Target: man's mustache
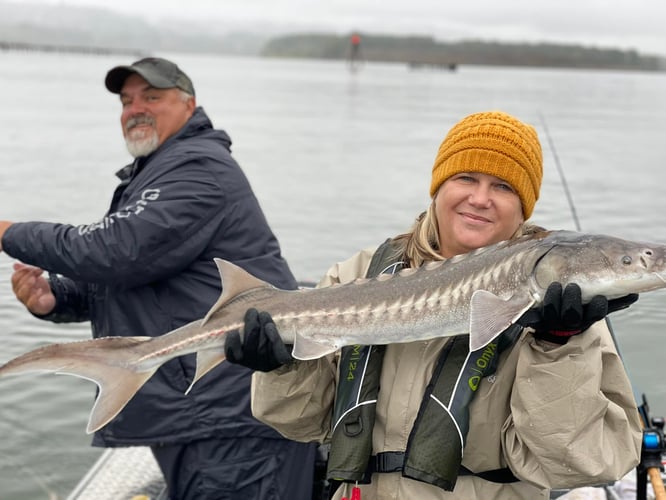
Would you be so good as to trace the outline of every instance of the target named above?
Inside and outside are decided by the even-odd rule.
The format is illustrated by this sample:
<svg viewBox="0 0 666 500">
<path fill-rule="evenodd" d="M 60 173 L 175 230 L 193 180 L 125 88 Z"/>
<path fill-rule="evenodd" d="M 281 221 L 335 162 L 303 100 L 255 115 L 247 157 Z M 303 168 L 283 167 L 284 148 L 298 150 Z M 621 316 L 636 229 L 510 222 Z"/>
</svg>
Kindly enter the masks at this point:
<svg viewBox="0 0 666 500">
<path fill-rule="evenodd" d="M 151 117 L 147 115 L 137 115 L 130 118 L 127 122 L 125 126 L 125 131 L 129 131 L 133 128 L 139 125 L 146 124 L 153 126 L 155 125 L 155 120 Z"/>
</svg>

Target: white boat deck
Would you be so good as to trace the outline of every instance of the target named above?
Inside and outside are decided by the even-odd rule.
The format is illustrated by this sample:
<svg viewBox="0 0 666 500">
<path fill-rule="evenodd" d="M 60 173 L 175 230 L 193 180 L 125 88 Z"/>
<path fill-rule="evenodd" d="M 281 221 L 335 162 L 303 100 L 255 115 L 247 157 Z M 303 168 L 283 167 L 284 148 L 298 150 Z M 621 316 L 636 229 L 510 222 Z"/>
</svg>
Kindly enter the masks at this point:
<svg viewBox="0 0 666 500">
<path fill-rule="evenodd" d="M 130 447 L 126 448 L 107 448 L 66 500 L 167 500 L 165 485 L 162 474 L 149 448 L 145 447 Z"/>
</svg>

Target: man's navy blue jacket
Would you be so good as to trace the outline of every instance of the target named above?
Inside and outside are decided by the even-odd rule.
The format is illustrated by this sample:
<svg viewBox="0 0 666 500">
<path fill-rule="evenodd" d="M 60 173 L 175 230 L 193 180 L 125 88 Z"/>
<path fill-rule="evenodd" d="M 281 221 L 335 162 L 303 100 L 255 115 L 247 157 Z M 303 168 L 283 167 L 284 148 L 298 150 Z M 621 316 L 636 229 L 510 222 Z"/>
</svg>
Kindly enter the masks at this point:
<svg viewBox="0 0 666 500">
<path fill-rule="evenodd" d="M 204 316 L 220 296 L 221 284 L 214 257 L 232 261 L 252 274 L 281 288 L 294 289 L 296 283 L 246 178 L 230 153 L 230 139 L 224 131 L 215 130 L 202 108 L 198 108 L 185 126 L 150 155 L 139 159 L 119 172 L 121 182 L 114 194 L 109 212 L 98 222 L 83 226 L 36 222 L 14 223 L 3 236 L 2 247 L 8 255 L 51 272 L 51 287 L 57 298 L 56 310 L 45 318 L 57 322 L 91 320 L 93 336 L 158 336 Z M 250 370 L 230 363 L 222 363 L 199 381 L 188 395 L 184 394 L 196 371 L 194 354 L 170 360 L 147 382 L 119 415 L 96 434 L 93 444 L 104 446 L 139 444 L 181 443 L 213 436 L 218 438 L 247 436 L 280 438 L 278 433 L 254 419 L 250 411 Z"/>
</svg>

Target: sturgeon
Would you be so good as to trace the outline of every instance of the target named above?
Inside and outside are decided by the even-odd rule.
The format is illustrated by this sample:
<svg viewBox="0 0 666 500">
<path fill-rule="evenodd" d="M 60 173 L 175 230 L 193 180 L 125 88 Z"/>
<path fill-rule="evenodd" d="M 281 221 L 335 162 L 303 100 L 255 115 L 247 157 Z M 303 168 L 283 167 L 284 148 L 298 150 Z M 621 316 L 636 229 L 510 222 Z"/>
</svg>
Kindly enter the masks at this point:
<svg viewBox="0 0 666 500">
<path fill-rule="evenodd" d="M 83 341 L 46 345 L 14 358 L 0 367 L 0 376 L 36 371 L 46 371 L 73 375 L 94 381 L 100 388 L 87 425 L 88 434 L 98 430 L 115 417 L 140 388 L 166 360 L 196 352 L 197 365 L 192 385 L 225 359 L 224 350 L 225 333 L 242 329 L 245 310 L 253 307 L 270 313 L 284 342 L 293 345 L 293 356 L 299 360 L 311 360 L 330 354 L 347 345 L 401 343 L 469 333 L 470 351 L 482 349 L 528 310 L 541 304 L 547 287 L 551 282 L 576 283 L 581 287 L 583 303 L 599 293 L 611 299 L 634 293 L 646 292 L 666 287 L 666 245 L 628 241 L 610 236 L 563 231 L 544 231 L 482 248 L 447 260 L 428 263 L 418 268 L 318 289 L 280 290 L 224 260 L 215 259 L 222 282 L 222 294 L 204 318 L 157 337 L 106 337 Z"/>
</svg>

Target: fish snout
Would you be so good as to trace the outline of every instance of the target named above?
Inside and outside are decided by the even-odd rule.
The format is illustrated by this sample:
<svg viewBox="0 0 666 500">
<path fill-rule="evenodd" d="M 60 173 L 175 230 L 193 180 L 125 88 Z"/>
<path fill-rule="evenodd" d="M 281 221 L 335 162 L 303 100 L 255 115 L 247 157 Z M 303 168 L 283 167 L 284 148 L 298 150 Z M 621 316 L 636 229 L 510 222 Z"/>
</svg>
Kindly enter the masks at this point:
<svg viewBox="0 0 666 500">
<path fill-rule="evenodd" d="M 658 247 L 644 247 L 638 252 L 636 264 L 648 271 L 662 274 L 666 272 L 666 246 L 662 246 Z"/>
</svg>

